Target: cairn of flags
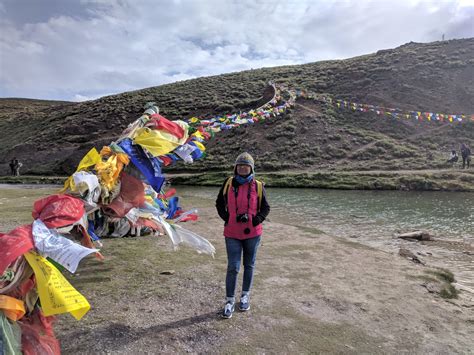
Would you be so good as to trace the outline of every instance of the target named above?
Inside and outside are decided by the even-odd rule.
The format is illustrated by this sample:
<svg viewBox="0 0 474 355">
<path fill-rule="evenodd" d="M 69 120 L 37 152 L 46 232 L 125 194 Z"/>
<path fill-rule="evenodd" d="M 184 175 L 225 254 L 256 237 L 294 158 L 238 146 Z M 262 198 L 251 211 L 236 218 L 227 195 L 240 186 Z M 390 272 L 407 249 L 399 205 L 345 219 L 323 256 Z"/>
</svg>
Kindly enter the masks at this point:
<svg viewBox="0 0 474 355">
<path fill-rule="evenodd" d="M 193 248 L 199 253 L 214 255 L 215 247 L 204 238 L 181 226 L 181 222 L 198 219 L 197 210 L 184 211 L 179 205 L 179 201 L 174 188 L 165 190 L 165 180 L 161 168 L 181 160 L 188 163 L 204 157 L 205 147 L 203 143 L 218 132 L 280 115 L 293 103 L 294 97 L 283 103 L 278 90 L 274 86 L 274 97 L 260 108 L 239 114 L 218 116 L 210 119 L 202 120 L 195 118 L 171 121 L 160 115 L 158 107 L 151 103 L 146 105 L 144 114 L 128 126 L 116 141 L 98 151 L 93 147 L 79 163 L 75 173 L 67 179 L 62 190 L 56 194 L 37 200 L 32 207 L 33 222 L 16 228 L 7 233 L 0 233 L 0 354 L 60 354 L 60 345 L 54 334 L 53 325 L 56 314 L 69 313 L 79 321 L 89 310 L 90 305 L 86 298 L 75 289 L 62 274 L 66 271 L 75 274 L 81 260 L 89 255 L 93 255 L 100 260 L 104 260 L 107 254 L 102 249 L 101 237 L 145 236 L 167 235 L 175 248 L 182 244 Z"/>
<path fill-rule="evenodd" d="M 205 156 L 205 142 L 218 132 L 280 116 L 294 105 L 296 99 L 300 97 L 321 101 L 338 107 L 404 118 L 412 117 L 459 122 L 468 119 L 463 115 L 450 115 L 421 112 L 410 112 L 344 101 L 272 84 L 274 94 L 271 100 L 259 108 L 244 112 L 221 115 L 204 119 L 195 118 L 171 121 L 160 115 L 158 107 L 152 103 L 146 104 L 144 114 L 128 126 L 116 141 L 98 151 L 93 147 L 80 162 L 74 174 L 67 179 L 61 191 L 36 201 L 32 209 L 33 223 L 20 226 L 7 233 L 0 233 L 0 354 L 60 354 L 60 347 L 53 330 L 55 315 L 68 312 L 79 321 L 90 309 L 88 301 L 63 277 L 63 272 L 75 273 L 81 260 L 88 255 L 95 255 L 99 260 L 103 259 L 101 238 L 149 235 L 154 236 L 167 235 L 175 248 L 182 244 L 193 248 L 198 252 L 214 256 L 215 247 L 204 238 L 183 227 L 179 223 L 198 219 L 196 209 L 185 211 L 179 206 L 179 201 L 174 188 L 165 190 L 165 180 L 161 168 L 181 161 L 190 163 Z M 282 100 L 283 92 L 287 100 Z"/>
</svg>

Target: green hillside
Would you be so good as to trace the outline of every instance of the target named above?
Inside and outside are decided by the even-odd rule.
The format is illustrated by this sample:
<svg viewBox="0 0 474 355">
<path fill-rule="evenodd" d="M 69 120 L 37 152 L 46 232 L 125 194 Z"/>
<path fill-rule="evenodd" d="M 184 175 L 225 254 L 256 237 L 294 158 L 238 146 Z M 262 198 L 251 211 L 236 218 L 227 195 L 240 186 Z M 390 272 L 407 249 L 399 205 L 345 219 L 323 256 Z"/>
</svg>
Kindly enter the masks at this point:
<svg viewBox="0 0 474 355">
<path fill-rule="evenodd" d="M 266 68 L 184 81 L 101 98 L 93 101 L 78 103 L 15 99 L 0 99 L 0 126 L 2 134 L 0 148 L 0 174 L 8 174 L 8 161 L 15 156 L 24 163 L 23 174 L 66 175 L 71 173 L 82 156 L 93 146 L 100 148 L 114 140 L 126 126 L 140 116 L 144 102 L 155 101 L 164 116 L 170 119 L 180 119 L 194 116 L 209 117 L 216 114 L 237 112 L 254 108 L 260 103 L 268 81 L 356 102 L 412 110 L 460 114 L 474 114 L 474 38 L 422 44 L 410 43 L 397 48 L 345 60 L 325 61 L 301 65 Z M 244 126 L 219 134 L 207 144 L 207 158 L 190 165 L 179 163 L 166 171 L 173 172 L 202 172 L 228 169 L 239 151 L 248 150 L 256 157 L 258 172 L 303 171 L 379 171 L 434 169 L 446 168 L 446 156 L 451 149 L 458 149 L 461 142 L 474 146 L 474 122 L 455 123 L 423 122 L 380 117 L 375 114 L 337 109 L 314 100 L 299 99 L 295 107 L 282 116 L 249 126 Z"/>
</svg>

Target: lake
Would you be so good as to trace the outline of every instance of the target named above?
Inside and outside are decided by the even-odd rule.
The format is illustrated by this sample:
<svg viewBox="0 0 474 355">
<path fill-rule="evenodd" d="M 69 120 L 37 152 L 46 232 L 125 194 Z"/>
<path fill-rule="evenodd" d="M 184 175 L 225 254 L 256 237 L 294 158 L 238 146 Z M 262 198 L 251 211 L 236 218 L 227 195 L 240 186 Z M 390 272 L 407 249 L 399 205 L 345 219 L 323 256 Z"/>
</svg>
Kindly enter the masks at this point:
<svg viewBox="0 0 474 355">
<path fill-rule="evenodd" d="M 432 265 L 444 267 L 454 272 L 459 284 L 474 291 L 474 258 L 467 249 L 474 244 L 474 194 L 458 192 L 371 191 L 268 188 L 267 194 L 271 209 L 269 220 L 319 229 L 327 234 L 344 237 L 389 252 L 397 253 L 401 246 L 408 248 Z M 2 219 L 14 218 L 14 223 L 31 220 L 31 209 L 34 199 L 57 192 L 58 187 L 38 185 L 0 185 L 0 208 Z M 186 207 L 191 207 L 186 202 L 187 198 L 198 198 L 206 200 L 206 204 L 213 203 L 218 193 L 219 187 L 207 187 L 175 186 Z M 396 233 L 413 231 L 419 229 L 427 230 L 442 243 L 428 242 L 418 243 L 401 240 L 395 237 Z M 13 202 L 25 212 L 25 217 L 9 216 L 8 207 Z M 16 226 L 6 222 L 7 227 Z"/>
</svg>

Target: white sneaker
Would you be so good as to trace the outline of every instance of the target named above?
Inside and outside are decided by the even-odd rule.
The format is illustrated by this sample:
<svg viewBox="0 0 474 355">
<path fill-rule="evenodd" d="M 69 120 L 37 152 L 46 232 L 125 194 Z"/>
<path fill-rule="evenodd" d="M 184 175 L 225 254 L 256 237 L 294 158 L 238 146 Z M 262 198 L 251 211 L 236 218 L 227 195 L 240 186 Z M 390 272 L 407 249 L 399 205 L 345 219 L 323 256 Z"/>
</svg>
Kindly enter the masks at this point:
<svg viewBox="0 0 474 355">
<path fill-rule="evenodd" d="M 222 317 L 227 319 L 231 318 L 233 313 L 235 309 L 235 303 L 228 300 L 224 308 L 222 315 Z"/>
<path fill-rule="evenodd" d="M 242 294 L 240 301 L 239 308 L 240 311 L 247 311 L 250 309 L 249 296 L 248 294 Z"/>
</svg>

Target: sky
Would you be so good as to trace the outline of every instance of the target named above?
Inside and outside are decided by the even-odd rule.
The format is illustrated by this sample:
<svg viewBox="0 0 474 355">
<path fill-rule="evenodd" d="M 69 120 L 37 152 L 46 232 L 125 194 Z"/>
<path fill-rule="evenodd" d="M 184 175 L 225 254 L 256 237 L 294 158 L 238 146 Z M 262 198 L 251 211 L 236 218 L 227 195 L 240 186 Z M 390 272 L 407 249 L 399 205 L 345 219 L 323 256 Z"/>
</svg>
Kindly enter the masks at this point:
<svg viewBox="0 0 474 355">
<path fill-rule="evenodd" d="M 284 0 L 280 1 L 260 0 L 0 0 L 0 97 L 24 97 L 28 98 L 79 101 L 199 77 L 266 67 L 308 63 L 323 60 L 342 59 L 375 52 L 381 49 L 393 48 L 408 42 L 428 42 L 446 39 L 474 37 L 474 0 L 374 0 Z"/>
</svg>

